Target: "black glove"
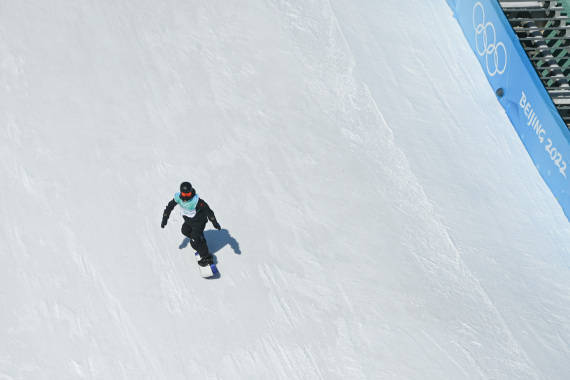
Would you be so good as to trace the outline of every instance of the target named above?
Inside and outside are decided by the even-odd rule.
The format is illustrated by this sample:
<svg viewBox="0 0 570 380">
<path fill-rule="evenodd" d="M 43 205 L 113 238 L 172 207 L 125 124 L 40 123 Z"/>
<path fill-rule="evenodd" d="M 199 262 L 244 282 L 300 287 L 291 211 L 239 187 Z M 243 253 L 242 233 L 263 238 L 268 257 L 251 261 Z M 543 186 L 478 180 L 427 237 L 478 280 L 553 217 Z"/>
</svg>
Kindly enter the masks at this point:
<svg viewBox="0 0 570 380">
<path fill-rule="evenodd" d="M 221 230 L 221 227 L 219 223 L 215 220 L 213 221 L 212 222 L 212 223 L 215 229 L 220 230 Z"/>
<path fill-rule="evenodd" d="M 161 224 L 161 228 L 163 228 L 167 225 L 168 217 L 165 213 L 163 216 L 163 218 Z"/>
</svg>

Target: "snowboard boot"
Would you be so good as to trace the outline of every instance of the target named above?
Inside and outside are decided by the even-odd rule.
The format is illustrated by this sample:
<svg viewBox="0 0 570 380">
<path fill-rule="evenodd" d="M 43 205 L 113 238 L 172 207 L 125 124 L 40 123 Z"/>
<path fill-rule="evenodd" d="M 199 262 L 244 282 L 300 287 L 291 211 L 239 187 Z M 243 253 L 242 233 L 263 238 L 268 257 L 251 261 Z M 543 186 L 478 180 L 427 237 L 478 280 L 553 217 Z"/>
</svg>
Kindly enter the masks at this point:
<svg viewBox="0 0 570 380">
<path fill-rule="evenodd" d="M 208 256 L 205 256 L 201 258 L 198 262 L 199 265 L 203 267 L 207 266 L 214 263 L 213 257 L 210 253 Z"/>
</svg>

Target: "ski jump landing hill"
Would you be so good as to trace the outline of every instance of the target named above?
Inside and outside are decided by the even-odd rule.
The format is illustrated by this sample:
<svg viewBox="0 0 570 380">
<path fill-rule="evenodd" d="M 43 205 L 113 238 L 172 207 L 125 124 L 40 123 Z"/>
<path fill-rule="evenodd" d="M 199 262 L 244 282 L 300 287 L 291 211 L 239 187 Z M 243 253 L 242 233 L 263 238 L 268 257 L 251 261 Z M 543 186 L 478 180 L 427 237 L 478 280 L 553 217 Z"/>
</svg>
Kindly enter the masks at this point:
<svg viewBox="0 0 570 380">
<path fill-rule="evenodd" d="M 490 84 L 541 175 L 562 207 L 566 215 L 570 220 L 570 131 L 560 116 L 506 17 L 497 0 L 447 0 L 455 15 L 473 51 L 478 58 Z"/>
</svg>

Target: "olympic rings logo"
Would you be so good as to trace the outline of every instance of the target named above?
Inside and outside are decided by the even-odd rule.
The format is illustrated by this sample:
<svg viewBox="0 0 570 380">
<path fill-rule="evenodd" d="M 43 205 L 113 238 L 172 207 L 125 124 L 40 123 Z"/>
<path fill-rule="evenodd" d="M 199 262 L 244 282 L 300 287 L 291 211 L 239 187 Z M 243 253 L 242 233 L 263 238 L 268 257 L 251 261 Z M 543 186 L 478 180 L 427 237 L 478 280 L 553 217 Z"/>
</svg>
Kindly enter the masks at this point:
<svg viewBox="0 0 570 380">
<path fill-rule="evenodd" d="M 473 25 L 475 32 L 475 40 L 477 53 L 482 57 L 485 56 L 486 68 L 489 75 L 494 76 L 497 74 L 501 75 L 505 72 L 507 65 L 507 53 L 505 45 L 501 42 L 497 42 L 495 27 L 492 22 L 486 22 L 485 17 L 485 9 L 481 2 L 476 2 L 473 8 Z"/>
</svg>

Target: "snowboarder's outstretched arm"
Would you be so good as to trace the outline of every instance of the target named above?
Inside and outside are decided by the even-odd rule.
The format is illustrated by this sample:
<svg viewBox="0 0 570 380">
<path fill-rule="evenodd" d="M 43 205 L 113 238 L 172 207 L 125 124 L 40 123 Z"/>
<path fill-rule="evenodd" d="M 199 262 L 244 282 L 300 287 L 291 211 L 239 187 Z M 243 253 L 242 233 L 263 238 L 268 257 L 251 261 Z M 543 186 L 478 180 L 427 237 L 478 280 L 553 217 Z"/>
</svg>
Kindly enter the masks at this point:
<svg viewBox="0 0 570 380">
<path fill-rule="evenodd" d="M 221 230 L 221 227 L 217 220 L 213 211 L 205 201 L 201 200 L 200 200 L 198 205 L 206 211 L 207 215 L 208 218 L 213 225 L 217 230 Z"/>
<path fill-rule="evenodd" d="M 168 204 L 165 209 L 163 215 L 161 226 L 161 228 L 164 228 L 166 225 L 171 212 L 177 204 L 177 203 L 173 198 Z"/>
</svg>

